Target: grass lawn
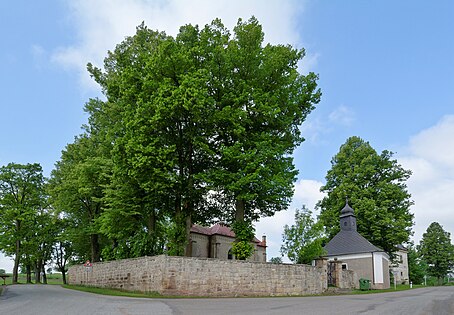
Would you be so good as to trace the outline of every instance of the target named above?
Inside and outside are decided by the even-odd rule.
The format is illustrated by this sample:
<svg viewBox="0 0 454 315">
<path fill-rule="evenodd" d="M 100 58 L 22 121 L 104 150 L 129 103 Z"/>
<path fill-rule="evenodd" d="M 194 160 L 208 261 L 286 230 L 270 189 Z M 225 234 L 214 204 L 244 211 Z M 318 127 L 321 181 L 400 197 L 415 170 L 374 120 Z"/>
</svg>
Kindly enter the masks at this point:
<svg viewBox="0 0 454 315">
<path fill-rule="evenodd" d="M 47 277 L 47 284 L 56 284 L 60 285 L 63 284 L 62 278 L 61 274 L 48 274 Z M 24 274 L 19 274 L 18 277 L 18 284 L 25 284 L 26 282 L 26 275 Z M 11 285 L 12 283 L 12 274 L 8 274 L 11 276 L 7 278 L 6 279 L 6 283 L 7 285 Z M 34 278 L 32 275 L 32 283 L 35 283 Z M 2 283 L 3 285 L 3 280 Z"/>
</svg>

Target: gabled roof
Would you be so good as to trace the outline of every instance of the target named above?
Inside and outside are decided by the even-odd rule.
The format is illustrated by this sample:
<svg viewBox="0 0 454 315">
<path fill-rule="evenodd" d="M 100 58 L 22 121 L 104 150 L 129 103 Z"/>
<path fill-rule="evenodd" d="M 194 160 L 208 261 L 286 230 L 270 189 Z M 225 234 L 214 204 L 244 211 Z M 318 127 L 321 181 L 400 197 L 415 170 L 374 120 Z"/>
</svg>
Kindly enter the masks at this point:
<svg viewBox="0 0 454 315">
<path fill-rule="evenodd" d="M 235 233 L 227 226 L 223 224 L 216 224 L 211 227 L 205 227 L 195 224 L 191 227 L 190 233 L 191 232 L 209 236 L 216 235 L 220 235 L 235 238 Z M 260 241 L 255 237 L 254 236 L 253 242 L 257 244 L 258 246 L 262 246 L 266 247 L 266 242 Z"/>
<path fill-rule="evenodd" d="M 333 256 L 351 254 L 365 253 L 376 252 L 383 252 L 383 250 L 377 247 L 371 243 L 356 231 L 354 230 L 350 231 L 342 230 L 337 234 L 325 245 L 324 249 L 326 250 L 327 254 L 326 256 Z"/>
<path fill-rule="evenodd" d="M 235 234 L 228 226 L 220 224 L 216 224 L 211 227 L 205 227 L 195 224 L 191 227 L 191 232 L 209 236 L 214 235 L 221 235 L 229 237 L 235 238 Z"/>
</svg>

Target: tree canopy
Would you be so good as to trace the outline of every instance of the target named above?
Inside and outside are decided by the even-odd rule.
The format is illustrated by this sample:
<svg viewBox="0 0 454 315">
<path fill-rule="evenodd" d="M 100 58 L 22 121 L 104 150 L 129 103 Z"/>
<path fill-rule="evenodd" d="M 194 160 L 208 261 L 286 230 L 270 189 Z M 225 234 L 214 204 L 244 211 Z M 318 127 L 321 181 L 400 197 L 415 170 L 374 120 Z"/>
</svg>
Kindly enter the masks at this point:
<svg viewBox="0 0 454 315">
<path fill-rule="evenodd" d="M 320 219 L 325 227 L 329 237 L 333 237 L 339 230 L 339 216 L 347 196 L 350 203 L 355 210 L 358 232 L 375 245 L 385 250 L 388 254 L 392 255 L 397 245 L 408 242 L 412 233 L 413 215 L 410 211 L 410 207 L 413 203 L 407 190 L 406 181 L 411 176 L 411 171 L 403 168 L 396 160 L 392 159 L 393 153 L 385 150 L 380 155 L 373 149 L 369 143 L 358 137 L 350 137 L 340 148 L 339 152 L 331 160 L 331 169 L 327 172 L 325 185 L 320 190 L 328 195 L 316 204 L 320 211 Z"/>
<path fill-rule="evenodd" d="M 410 244 L 407 248 L 408 250 L 407 254 L 408 262 L 408 266 L 409 280 L 414 284 L 421 284 L 424 282 L 424 278 L 425 272 L 427 268 L 427 264 L 421 259 L 421 255 L 413 245 L 414 244 Z"/>
<path fill-rule="evenodd" d="M 454 266 L 454 248 L 451 242 L 450 233 L 444 230 L 442 226 L 437 222 L 433 222 L 429 226 L 423 236 L 418 249 L 421 257 L 427 265 L 427 270 L 430 275 L 438 278 L 439 284 L 441 284 L 443 279 Z"/>
<path fill-rule="evenodd" d="M 51 180 L 55 182 L 52 193 L 56 206 L 75 222 L 84 223 L 85 227 L 76 232 L 91 236 L 92 259 L 113 259 L 158 254 L 164 251 L 179 255 L 190 253 L 189 231 L 193 223 L 209 224 L 214 221 L 243 222 L 248 226 L 261 216 L 268 216 L 289 206 L 297 173 L 293 164 L 292 152 L 303 140 L 299 127 L 318 102 L 321 94 L 317 87 L 315 74 L 302 75 L 298 71 L 298 64 L 304 56 L 304 50 L 285 45 L 264 44 L 264 34 L 258 20 L 252 18 L 247 21 L 239 20 L 232 33 L 217 19 L 201 29 L 192 25 L 182 26 L 176 37 L 148 29 L 143 23 L 137 27 L 135 35 L 127 38 L 105 57 L 103 69 L 88 63 L 88 71 L 102 89 L 106 100 L 90 99 L 85 106 L 89 119 L 85 132 L 66 148 Z M 96 244 L 104 248 L 97 251 Z"/>
<path fill-rule="evenodd" d="M 281 251 L 282 255 L 287 255 L 292 262 L 299 264 L 310 264 L 315 259 L 323 255 L 324 251 L 322 244 L 325 238 L 323 226 L 320 222 L 316 222 L 312 216 L 312 212 L 304 206 L 301 210 L 296 209 L 295 216 L 295 224 L 291 226 L 285 225 L 284 227 L 283 240 L 283 244 L 281 247 Z"/>
<path fill-rule="evenodd" d="M 30 270 L 32 261 L 39 256 L 42 261 L 44 254 L 47 228 L 48 224 L 46 223 L 44 210 L 46 206 L 46 200 L 44 194 L 44 179 L 41 166 L 37 163 L 24 165 L 15 163 L 10 163 L 0 168 L 0 249 L 10 256 L 14 256 L 13 279 L 13 283 L 17 283 L 19 266 L 22 260 L 29 271 Z"/>
</svg>

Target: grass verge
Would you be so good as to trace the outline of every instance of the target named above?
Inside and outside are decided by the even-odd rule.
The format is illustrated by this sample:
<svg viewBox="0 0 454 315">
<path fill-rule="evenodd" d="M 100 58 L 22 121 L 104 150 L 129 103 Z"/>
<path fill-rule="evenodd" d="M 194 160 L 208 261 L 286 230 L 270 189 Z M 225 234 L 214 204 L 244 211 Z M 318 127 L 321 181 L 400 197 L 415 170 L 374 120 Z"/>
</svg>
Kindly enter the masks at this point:
<svg viewBox="0 0 454 315">
<path fill-rule="evenodd" d="M 374 294 L 379 293 L 392 292 L 401 291 L 410 290 L 418 288 L 422 288 L 425 286 L 421 285 L 413 285 L 413 289 L 412 287 L 411 289 L 409 285 L 397 285 L 396 289 L 392 284 L 391 288 L 387 289 L 375 290 L 354 290 L 350 293 L 353 294 Z"/>
<path fill-rule="evenodd" d="M 76 285 L 62 285 L 62 287 L 69 289 L 92 293 L 97 294 L 115 296 L 133 297 L 140 298 L 158 298 L 162 299 L 169 298 L 175 299 L 176 298 L 206 298 L 208 297 L 168 296 L 162 295 L 156 292 L 151 292 L 147 293 L 122 290 L 118 289 L 101 288 L 84 286 Z M 357 290 L 353 290 L 349 292 L 343 294 L 349 295 L 376 294 L 388 292 L 392 292 L 410 290 L 427 287 L 423 285 L 413 285 L 413 289 L 410 289 L 409 285 L 398 285 L 396 289 L 392 287 L 388 289 L 378 290 L 369 290 L 365 291 Z M 327 292 L 318 295 L 337 295 L 340 293 L 325 293 Z M 266 298 L 272 296 L 254 296 L 254 298 Z M 305 295 L 301 296 L 296 296 L 294 297 L 313 296 L 317 296 L 315 295 Z M 281 296 L 284 297 L 290 297 L 288 296 Z M 248 298 L 246 297 L 240 297 L 243 298 Z"/>
<path fill-rule="evenodd" d="M 152 292 L 146 293 L 140 292 L 128 291 L 117 289 L 100 288 L 94 287 L 83 286 L 75 285 L 62 285 L 62 287 L 69 289 L 98 294 L 104 295 L 119 296 L 131 297 L 144 298 L 163 298 L 165 297 L 156 292 Z"/>
</svg>

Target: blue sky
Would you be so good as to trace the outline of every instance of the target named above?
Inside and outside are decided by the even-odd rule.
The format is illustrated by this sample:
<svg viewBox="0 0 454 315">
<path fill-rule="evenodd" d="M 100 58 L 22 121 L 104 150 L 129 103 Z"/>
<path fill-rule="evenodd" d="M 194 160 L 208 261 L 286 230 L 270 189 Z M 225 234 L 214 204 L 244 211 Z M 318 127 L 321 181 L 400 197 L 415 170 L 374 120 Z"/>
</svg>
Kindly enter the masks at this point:
<svg viewBox="0 0 454 315">
<path fill-rule="evenodd" d="M 230 29 L 239 17 L 247 18 L 254 14 L 263 25 L 266 42 L 289 44 L 306 49 L 307 55 L 301 66 L 301 72 L 313 71 L 320 75 L 319 84 L 323 94 L 321 102 L 301 127 L 306 140 L 295 153 L 295 162 L 300 172 L 291 209 L 257 224 L 257 234 L 268 235 L 268 257 L 278 256 L 283 225 L 293 223 L 294 208 L 306 203 L 311 209 L 322 196 L 319 189 L 330 166 L 330 161 L 348 137 L 355 135 L 367 140 L 378 151 L 386 149 L 396 152 L 395 156 L 404 167 L 412 170 L 414 174 L 407 184 L 415 204 L 411 209 L 415 216 L 414 239 L 418 242 L 430 222 L 437 221 L 449 232 L 454 232 L 454 140 L 454 42 L 452 32 L 454 28 L 454 3 L 450 1 L 366 1 L 357 0 L 345 1 L 222 0 L 216 1 L 146 0 L 56 0 L 34 1 L 0 1 L 0 28 L 2 37 L 0 53 L 0 110 L 0 164 L 39 162 L 48 176 L 66 144 L 71 142 L 87 119 L 82 106 L 90 98 L 101 94 L 84 69 L 88 61 L 100 66 L 107 52 L 128 35 L 132 35 L 136 26 L 143 21 L 150 27 L 175 35 L 179 26 L 188 23 L 203 25 L 219 16 Z M 10 268 L 11 262 L 0 258 L 0 267 Z"/>
</svg>

